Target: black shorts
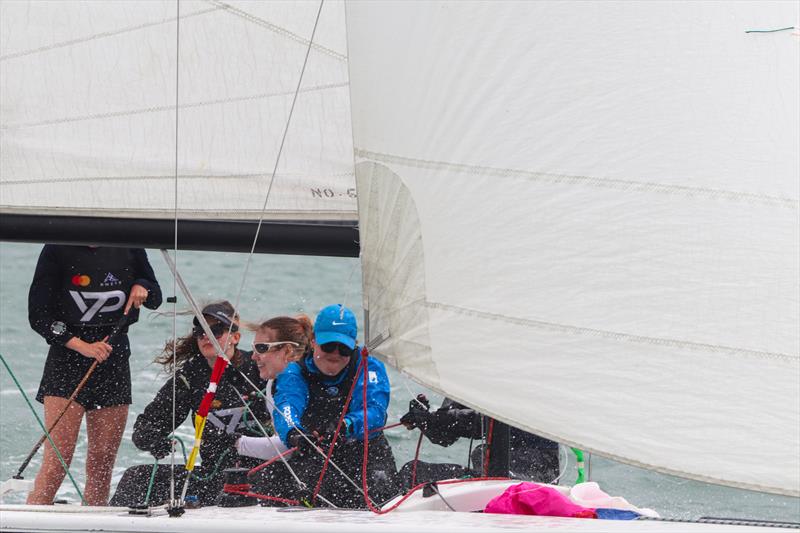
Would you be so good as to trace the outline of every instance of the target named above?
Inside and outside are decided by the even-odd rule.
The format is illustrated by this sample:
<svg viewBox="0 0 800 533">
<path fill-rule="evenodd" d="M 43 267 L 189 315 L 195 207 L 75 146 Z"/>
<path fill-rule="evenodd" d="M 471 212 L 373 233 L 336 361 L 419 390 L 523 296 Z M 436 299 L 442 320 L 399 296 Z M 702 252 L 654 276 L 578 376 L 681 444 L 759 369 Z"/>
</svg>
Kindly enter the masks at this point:
<svg viewBox="0 0 800 533">
<path fill-rule="evenodd" d="M 76 402 L 87 410 L 97 409 L 119 405 L 128 405 L 132 403 L 131 390 L 131 377 L 129 363 L 130 347 L 127 335 L 121 333 L 112 342 L 112 353 L 106 361 L 99 363 L 76 398 Z M 36 399 L 43 404 L 45 396 L 69 398 L 95 360 L 61 346 L 52 345 L 49 350 Z"/>
</svg>

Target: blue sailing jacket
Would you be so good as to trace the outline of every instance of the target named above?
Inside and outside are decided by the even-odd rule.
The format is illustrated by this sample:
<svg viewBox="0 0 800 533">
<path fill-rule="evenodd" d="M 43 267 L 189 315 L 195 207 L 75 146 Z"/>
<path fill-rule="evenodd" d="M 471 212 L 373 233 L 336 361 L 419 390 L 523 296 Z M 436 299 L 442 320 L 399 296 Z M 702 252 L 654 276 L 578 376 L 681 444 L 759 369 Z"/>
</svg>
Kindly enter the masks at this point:
<svg viewBox="0 0 800 533">
<path fill-rule="evenodd" d="M 274 413 L 275 430 L 286 445 L 289 430 L 296 428 L 304 432 L 319 431 L 336 424 L 353 381 L 357 381 L 343 425 L 343 437 L 359 440 L 363 439 L 364 430 L 363 393 L 364 388 L 363 369 L 355 376 L 360 360 L 358 355 L 353 356 L 350 364 L 336 376 L 325 376 L 315 366 L 312 355 L 307 355 L 302 361 L 290 364 L 277 378 L 274 398 L 276 409 Z M 368 357 L 367 412 L 371 439 L 381 434 L 371 431 L 385 425 L 390 397 L 390 383 L 384 365 L 373 357 Z"/>
</svg>

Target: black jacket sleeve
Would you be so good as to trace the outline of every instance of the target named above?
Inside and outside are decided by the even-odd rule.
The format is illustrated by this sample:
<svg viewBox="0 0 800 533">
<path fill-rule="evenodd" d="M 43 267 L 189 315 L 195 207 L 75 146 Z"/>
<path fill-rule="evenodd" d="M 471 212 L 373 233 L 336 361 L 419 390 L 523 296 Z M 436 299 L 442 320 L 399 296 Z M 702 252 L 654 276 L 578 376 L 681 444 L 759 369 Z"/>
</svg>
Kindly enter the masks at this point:
<svg viewBox="0 0 800 533">
<path fill-rule="evenodd" d="M 443 446 L 449 446 L 461 437 L 482 438 L 481 415 L 473 410 L 446 398 L 442 405 L 437 411 L 433 412 L 423 432 L 432 443 Z"/>
<path fill-rule="evenodd" d="M 160 286 L 156 278 L 152 267 L 150 264 L 145 250 L 140 248 L 133 249 L 134 265 L 134 272 L 136 276 L 134 283 L 142 286 L 148 290 L 148 296 L 143 305 L 150 309 L 156 309 L 162 304 L 162 294 Z"/>
<path fill-rule="evenodd" d="M 138 415 L 135 423 L 132 439 L 135 446 L 144 451 L 150 451 L 164 441 L 172 431 L 173 420 L 172 412 L 173 381 L 171 377 L 162 387 L 151 402 L 147 405 L 142 413 Z M 191 392 L 185 380 L 178 373 L 175 394 L 175 421 L 176 427 L 183 423 L 191 411 Z"/>
<path fill-rule="evenodd" d="M 140 248 L 131 249 L 133 262 L 132 268 L 135 278 L 133 283 L 141 285 L 148 290 L 148 295 L 143 305 L 150 309 L 156 309 L 162 302 L 162 295 L 160 286 L 157 281 L 153 270 L 148 260 L 147 255 L 145 250 Z M 138 321 L 140 310 L 133 307 L 129 311 L 126 325 L 130 326 Z"/>
<path fill-rule="evenodd" d="M 58 307 L 57 296 L 61 288 L 61 269 L 56 248 L 51 245 L 45 245 L 40 254 L 29 291 L 28 300 L 28 317 L 31 328 L 44 338 L 49 344 L 62 345 L 76 335 L 68 330 Z M 60 322 L 61 330 L 53 327 L 55 322 Z"/>
</svg>

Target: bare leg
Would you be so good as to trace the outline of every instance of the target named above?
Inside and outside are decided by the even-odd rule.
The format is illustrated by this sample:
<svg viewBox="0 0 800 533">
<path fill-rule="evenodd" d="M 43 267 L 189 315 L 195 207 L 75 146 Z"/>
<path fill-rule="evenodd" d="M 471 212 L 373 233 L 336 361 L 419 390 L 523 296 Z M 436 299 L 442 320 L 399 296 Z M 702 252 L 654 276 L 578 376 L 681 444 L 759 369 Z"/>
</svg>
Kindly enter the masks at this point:
<svg viewBox="0 0 800 533">
<path fill-rule="evenodd" d="M 105 506 L 108 502 L 113 468 L 120 443 L 127 421 L 128 405 L 119 405 L 95 410 L 87 411 L 87 432 L 89 444 L 89 448 L 86 466 L 86 484 L 84 496 L 88 505 Z"/>
<path fill-rule="evenodd" d="M 56 493 L 61 485 L 66 474 L 49 440 L 43 444 L 44 454 L 42 465 L 36 477 L 33 490 L 28 494 L 27 503 L 32 504 L 48 505 L 52 504 Z M 84 411 L 83 407 L 73 402 L 51 433 L 51 436 L 68 467 L 71 462 Z M 46 395 L 44 399 L 45 419 L 45 426 L 50 427 L 64 407 L 68 404 L 68 399 Z"/>
</svg>

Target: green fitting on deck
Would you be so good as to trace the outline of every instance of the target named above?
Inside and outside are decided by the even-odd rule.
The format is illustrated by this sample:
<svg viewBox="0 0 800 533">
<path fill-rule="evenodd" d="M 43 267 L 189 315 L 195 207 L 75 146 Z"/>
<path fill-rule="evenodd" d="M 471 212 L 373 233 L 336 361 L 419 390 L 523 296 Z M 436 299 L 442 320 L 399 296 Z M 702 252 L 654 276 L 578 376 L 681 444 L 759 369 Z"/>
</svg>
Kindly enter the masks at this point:
<svg viewBox="0 0 800 533">
<path fill-rule="evenodd" d="M 577 465 L 577 469 L 578 475 L 575 484 L 582 483 L 585 481 L 584 456 L 582 450 L 575 448 L 571 448 L 576 457 Z"/>
</svg>

